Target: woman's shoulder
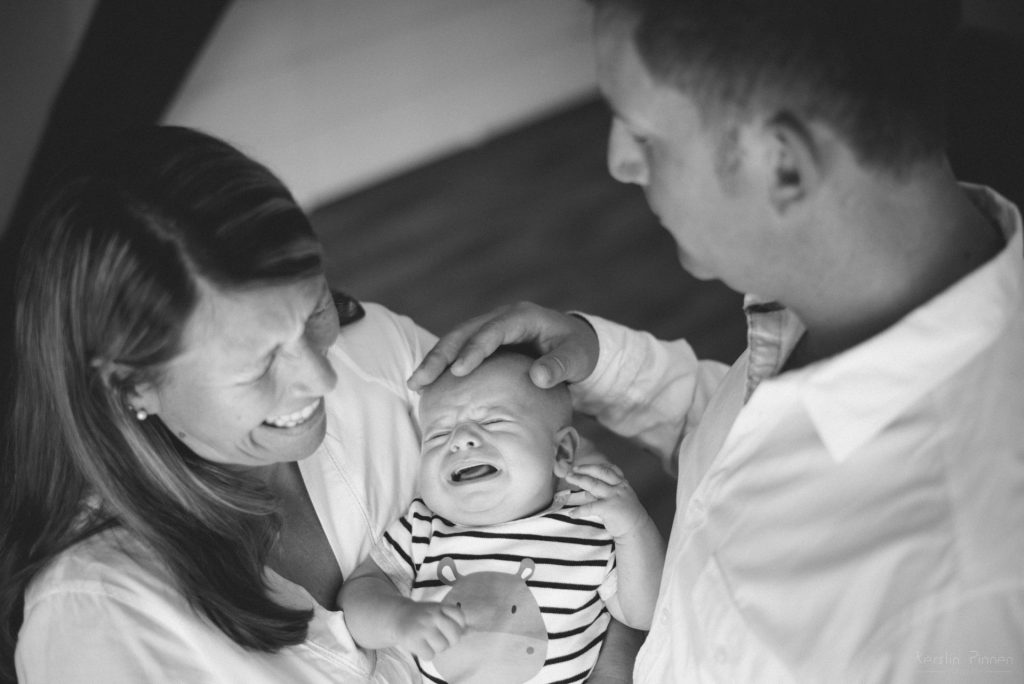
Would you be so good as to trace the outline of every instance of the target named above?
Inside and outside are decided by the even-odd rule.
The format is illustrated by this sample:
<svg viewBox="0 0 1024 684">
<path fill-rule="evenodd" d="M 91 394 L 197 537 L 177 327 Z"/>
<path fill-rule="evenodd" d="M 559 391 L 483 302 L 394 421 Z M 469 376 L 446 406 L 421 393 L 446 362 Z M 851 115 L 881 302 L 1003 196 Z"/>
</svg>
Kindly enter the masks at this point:
<svg viewBox="0 0 1024 684">
<path fill-rule="evenodd" d="M 342 327 L 338 340 L 331 351 L 332 357 L 338 370 L 352 373 L 365 379 L 394 385 L 394 389 L 404 392 L 405 381 L 437 339 L 433 335 L 416 325 L 409 317 L 393 312 L 381 305 L 373 303 L 364 303 L 365 316 L 359 320 Z"/>
<path fill-rule="evenodd" d="M 387 343 L 410 347 L 419 347 L 426 341 L 432 344 L 435 337 L 416 324 L 410 317 L 395 312 L 380 304 L 365 301 L 362 305 L 366 315 L 356 321 L 342 326 L 339 338 L 339 345 L 356 349 L 369 345 L 374 346 Z"/>
<path fill-rule="evenodd" d="M 25 614 L 27 619 L 35 607 L 46 602 L 58 602 L 86 598 L 90 600 L 136 603 L 145 598 L 164 600 L 173 600 L 179 595 L 173 588 L 169 578 L 152 559 L 152 555 L 143 545 L 124 530 L 115 528 L 98 533 L 60 553 L 39 574 L 30 585 L 25 595 Z"/>
</svg>

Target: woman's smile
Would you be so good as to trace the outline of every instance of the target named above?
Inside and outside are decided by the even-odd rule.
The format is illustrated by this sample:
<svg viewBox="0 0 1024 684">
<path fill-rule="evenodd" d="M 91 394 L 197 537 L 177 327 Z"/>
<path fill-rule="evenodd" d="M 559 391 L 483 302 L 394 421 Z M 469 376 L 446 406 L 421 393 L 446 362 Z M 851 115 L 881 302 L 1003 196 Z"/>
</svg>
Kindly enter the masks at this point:
<svg viewBox="0 0 1024 684">
<path fill-rule="evenodd" d="M 314 413 L 323 400 L 319 398 L 307 406 L 293 413 L 266 419 L 265 424 L 277 428 L 292 428 L 306 422 Z"/>
</svg>

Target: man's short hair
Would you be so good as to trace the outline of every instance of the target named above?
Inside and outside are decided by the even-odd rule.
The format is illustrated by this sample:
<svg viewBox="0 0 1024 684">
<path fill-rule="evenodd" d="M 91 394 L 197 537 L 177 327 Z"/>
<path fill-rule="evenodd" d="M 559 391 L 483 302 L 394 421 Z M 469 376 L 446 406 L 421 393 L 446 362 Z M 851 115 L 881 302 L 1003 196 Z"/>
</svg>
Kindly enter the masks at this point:
<svg viewBox="0 0 1024 684">
<path fill-rule="evenodd" d="M 828 125 L 849 144 L 862 163 L 898 170 L 915 161 L 941 155 L 946 145 L 947 63 L 949 47 L 960 20 L 960 0 L 591 0 L 598 10 L 624 10 L 637 19 L 633 40 L 646 67 L 658 82 L 673 86 L 693 98 L 707 122 L 726 116 L 742 118 L 754 112 L 784 113 Z"/>
</svg>

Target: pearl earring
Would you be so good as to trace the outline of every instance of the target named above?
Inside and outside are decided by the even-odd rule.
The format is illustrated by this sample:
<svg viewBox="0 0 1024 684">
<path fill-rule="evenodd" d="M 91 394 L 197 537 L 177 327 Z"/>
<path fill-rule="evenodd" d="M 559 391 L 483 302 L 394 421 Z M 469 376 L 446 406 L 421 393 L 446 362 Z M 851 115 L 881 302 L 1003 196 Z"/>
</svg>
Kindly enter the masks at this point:
<svg viewBox="0 0 1024 684">
<path fill-rule="evenodd" d="M 144 409 L 136 409 L 129 405 L 128 409 L 135 412 L 135 416 L 138 421 L 145 421 L 149 416 L 148 412 Z"/>
</svg>

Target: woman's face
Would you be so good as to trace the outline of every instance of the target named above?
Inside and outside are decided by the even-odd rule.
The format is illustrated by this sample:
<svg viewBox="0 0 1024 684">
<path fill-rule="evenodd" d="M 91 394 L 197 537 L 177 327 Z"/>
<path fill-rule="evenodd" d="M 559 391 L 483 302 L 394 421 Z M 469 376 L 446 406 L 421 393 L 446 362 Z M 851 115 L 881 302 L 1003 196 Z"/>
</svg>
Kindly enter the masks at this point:
<svg viewBox="0 0 1024 684">
<path fill-rule="evenodd" d="M 159 382 L 138 387 L 133 405 L 155 415 L 199 456 L 213 462 L 246 466 L 257 466 L 302 459 L 312 454 L 326 435 L 323 396 L 333 388 L 338 378 L 325 355 L 340 331 L 337 315 L 325 278 L 318 276 L 289 284 L 257 287 L 245 290 L 221 291 L 201 281 L 199 304 L 184 329 L 181 353 L 168 363 Z"/>
</svg>

